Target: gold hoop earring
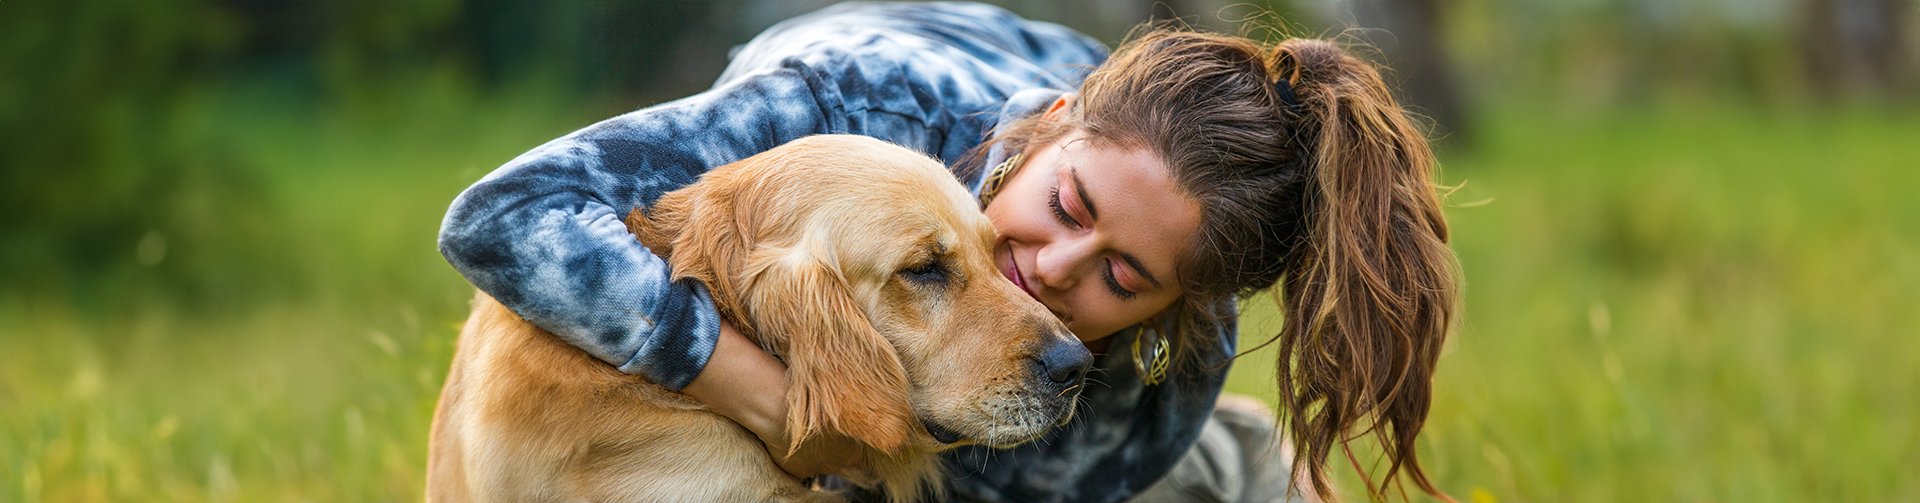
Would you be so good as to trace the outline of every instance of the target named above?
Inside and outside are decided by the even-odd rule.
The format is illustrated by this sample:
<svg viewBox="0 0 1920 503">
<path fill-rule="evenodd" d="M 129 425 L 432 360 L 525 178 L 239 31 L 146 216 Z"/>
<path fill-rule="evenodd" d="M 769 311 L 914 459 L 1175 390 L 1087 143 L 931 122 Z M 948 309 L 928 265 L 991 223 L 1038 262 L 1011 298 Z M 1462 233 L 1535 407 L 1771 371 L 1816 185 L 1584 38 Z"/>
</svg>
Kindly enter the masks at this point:
<svg viewBox="0 0 1920 503">
<path fill-rule="evenodd" d="M 1170 361 L 1170 343 L 1169 338 L 1150 328 L 1147 323 L 1143 322 L 1138 327 L 1138 332 L 1132 344 L 1132 355 L 1137 374 L 1143 384 L 1150 386 L 1158 384 L 1165 380 Z M 1141 357 L 1141 340 L 1152 336 L 1155 340 L 1152 344 L 1154 348 L 1151 363 Z"/>
<path fill-rule="evenodd" d="M 996 166 L 988 175 L 982 187 L 979 198 L 981 208 L 985 208 L 1003 187 L 1008 177 L 1020 164 L 1024 157 L 1023 152 L 1012 156 L 1002 163 Z"/>
</svg>

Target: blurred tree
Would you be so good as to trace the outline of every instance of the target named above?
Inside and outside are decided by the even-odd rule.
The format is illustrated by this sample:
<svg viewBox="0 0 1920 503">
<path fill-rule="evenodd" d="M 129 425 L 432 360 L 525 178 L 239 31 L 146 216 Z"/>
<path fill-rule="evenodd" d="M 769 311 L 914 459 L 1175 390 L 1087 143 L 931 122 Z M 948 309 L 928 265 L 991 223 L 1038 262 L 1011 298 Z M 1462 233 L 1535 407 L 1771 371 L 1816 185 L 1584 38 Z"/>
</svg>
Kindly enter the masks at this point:
<svg viewBox="0 0 1920 503">
<path fill-rule="evenodd" d="M 38 289 L 145 266 L 174 281 L 204 285 L 224 276 L 202 265 L 223 246 L 212 237 L 261 224 L 247 217 L 265 212 L 250 175 L 205 138 L 193 137 L 189 113 L 197 90 L 212 78 L 222 59 L 234 53 L 241 31 L 234 19 L 205 1 L 168 3 L 72 2 L 6 2 L 0 5 L 0 72 L 11 76 L 0 80 L 0 212 L 10 216 L 0 221 L 0 271 L 9 288 Z"/>
<path fill-rule="evenodd" d="M 1896 97 L 1909 86 L 1916 65 L 1909 51 L 1908 33 L 1917 7 L 1913 0 L 1803 0 L 1798 19 L 1806 78 L 1821 96 L 1831 100 L 1848 94 L 1872 94 Z"/>
<path fill-rule="evenodd" d="M 380 120 L 383 106 L 403 97 L 406 81 L 447 77 L 483 92 L 532 80 L 567 95 L 627 108 L 697 92 L 718 76 L 734 31 L 705 29 L 722 3 L 661 0 L 547 3 L 450 0 L 383 2 L 179 0 L 163 2 L 0 2 L 0 75 L 0 145 L 0 212 L 18 217 L 0 220 L 0 292 L 47 290 L 106 300 L 143 283 L 182 300 L 255 297 L 261 285 L 298 283 L 285 266 L 277 212 L 258 167 L 245 165 L 215 122 L 247 119 L 210 116 L 232 91 L 266 94 L 257 104 L 292 113 L 373 112 L 363 120 Z"/>
<path fill-rule="evenodd" d="M 1379 29 L 1362 31 L 1362 38 L 1382 52 L 1392 73 L 1387 76 L 1399 92 L 1401 101 L 1431 119 L 1434 135 L 1449 143 L 1466 144 L 1470 142 L 1470 124 L 1454 80 L 1455 69 L 1446 54 L 1444 4 L 1438 0 L 1346 0 L 1359 27 Z"/>
<path fill-rule="evenodd" d="M 314 73 L 337 88 L 349 88 L 411 66 L 425 64 L 455 64 L 472 80 L 487 89 L 539 78 L 584 95 L 613 94 L 631 101 L 689 94 L 707 86 L 725 63 L 725 47 L 745 40 L 729 40 L 733 30 L 711 30 L 713 13 L 731 2 L 693 2 L 670 0 L 548 2 L 511 2 L 476 0 L 444 0 L 413 2 L 352 2 L 225 0 L 220 5 L 235 14 L 249 30 L 236 61 L 251 67 L 292 64 L 301 73 Z"/>
</svg>

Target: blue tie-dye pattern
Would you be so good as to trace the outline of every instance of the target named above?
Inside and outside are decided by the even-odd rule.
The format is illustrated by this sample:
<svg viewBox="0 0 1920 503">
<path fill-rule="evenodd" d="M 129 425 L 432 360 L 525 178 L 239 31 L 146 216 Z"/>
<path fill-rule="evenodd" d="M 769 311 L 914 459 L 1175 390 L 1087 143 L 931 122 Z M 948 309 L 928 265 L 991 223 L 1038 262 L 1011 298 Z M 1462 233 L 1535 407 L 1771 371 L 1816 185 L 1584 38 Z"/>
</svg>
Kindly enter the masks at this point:
<svg viewBox="0 0 1920 503">
<path fill-rule="evenodd" d="M 1096 41 L 1056 25 L 1023 20 L 997 7 L 964 3 L 895 4 L 850 2 L 779 24 L 736 50 L 730 65 L 710 91 L 605 120 L 536 148 L 499 168 L 462 193 L 449 208 L 440 236 L 440 251 L 468 280 L 522 316 L 610 364 L 680 390 L 703 369 L 717 339 L 719 320 L 704 285 L 689 281 L 669 282 L 668 265 L 636 242 L 620 222 L 625 214 L 697 179 L 705 171 L 809 134 L 860 133 L 926 152 L 954 166 L 997 123 L 1038 110 L 1065 89 L 1073 89 L 1107 53 Z M 1163 475 L 1192 445 L 1220 387 L 1234 340 L 1230 322 L 1220 331 L 1219 345 L 1200 351 L 1207 370 L 1151 387 L 1141 387 L 1126 356 L 1103 356 L 1079 418 L 1040 441 L 1007 452 L 968 447 L 951 452 L 953 499 L 969 501 L 1119 501 Z M 1131 332 L 1116 335 L 1116 348 L 1132 341 Z M 977 174 L 962 179 L 977 188 Z"/>
</svg>

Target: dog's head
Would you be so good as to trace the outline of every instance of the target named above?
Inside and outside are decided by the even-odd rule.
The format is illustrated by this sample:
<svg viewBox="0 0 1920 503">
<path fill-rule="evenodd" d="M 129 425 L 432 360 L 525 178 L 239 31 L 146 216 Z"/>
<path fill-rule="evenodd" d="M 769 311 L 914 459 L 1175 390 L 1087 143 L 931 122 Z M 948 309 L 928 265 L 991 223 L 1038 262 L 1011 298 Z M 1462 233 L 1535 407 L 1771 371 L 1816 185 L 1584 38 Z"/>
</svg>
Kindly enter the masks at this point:
<svg viewBox="0 0 1920 503">
<path fill-rule="evenodd" d="M 821 431 L 848 435 L 892 456 L 906 449 L 931 451 L 966 442 L 1005 447 L 1027 441 L 1069 418 L 1092 356 L 1045 307 L 1003 277 L 991 261 L 995 231 L 969 194 L 939 162 L 907 149 L 861 136 L 813 136 L 711 171 L 697 184 L 664 197 L 635 229 L 649 246 L 669 256 L 677 275 L 706 281 L 726 317 L 784 359 L 790 368 L 789 428 L 796 440 Z"/>
</svg>

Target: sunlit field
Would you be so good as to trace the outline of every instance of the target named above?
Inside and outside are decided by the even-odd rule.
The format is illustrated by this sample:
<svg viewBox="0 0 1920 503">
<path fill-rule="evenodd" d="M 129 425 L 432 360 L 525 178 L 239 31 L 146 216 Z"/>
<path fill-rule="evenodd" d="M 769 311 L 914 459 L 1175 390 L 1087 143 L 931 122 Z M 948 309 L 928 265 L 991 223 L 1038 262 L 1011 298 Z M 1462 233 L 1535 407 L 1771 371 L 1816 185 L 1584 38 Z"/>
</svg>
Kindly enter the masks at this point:
<svg viewBox="0 0 1920 503">
<path fill-rule="evenodd" d="M 1466 280 L 1465 316 L 1442 361 L 1433 413 L 1420 448 L 1439 486 L 1462 501 L 1920 501 L 1920 308 L 1920 114 L 1900 109 L 1768 112 L 1735 105 L 1667 103 L 1579 115 L 1521 103 L 1497 103 L 1482 117 L 1479 146 L 1443 154 L 1454 239 Z M 520 152 L 621 109 L 554 99 L 565 92 L 533 86 L 480 91 L 427 70 L 324 109 L 277 107 L 276 97 L 232 89 L 211 89 L 186 102 L 171 134 L 220 147 L 222 161 L 241 168 L 233 189 L 165 200 L 207 218 L 161 226 L 119 228 L 93 270 L 54 272 L 0 290 L 0 501 L 413 501 L 422 499 L 428 423 L 471 290 L 433 248 L 442 211 L 460 189 Z M 1230 389 L 1270 397 L 1271 356 L 1256 353 L 1236 366 Z M 1251 307 L 1243 324 L 1247 347 L 1276 328 L 1267 307 Z M 1344 459 L 1334 464 L 1349 500 L 1365 499 Z"/>
<path fill-rule="evenodd" d="M 1463 183 L 1448 212 L 1466 279 L 1466 317 L 1442 360 L 1433 412 L 1421 447 L 1442 488 L 1464 501 L 1911 501 L 1920 498 L 1912 468 L 1920 459 L 1920 270 L 1920 141 L 1920 119 L 1883 110 L 1830 114 L 1769 113 L 1724 107 L 1679 105 L 1596 117 L 1546 117 L 1515 107 L 1488 118 L 1487 144 L 1478 152 L 1444 158 L 1449 183 Z M 1236 390 L 1265 391 L 1266 358 L 1251 357 L 1234 374 Z M 1256 315 L 1242 325 L 1251 336 L 1262 323 Z"/>
</svg>

